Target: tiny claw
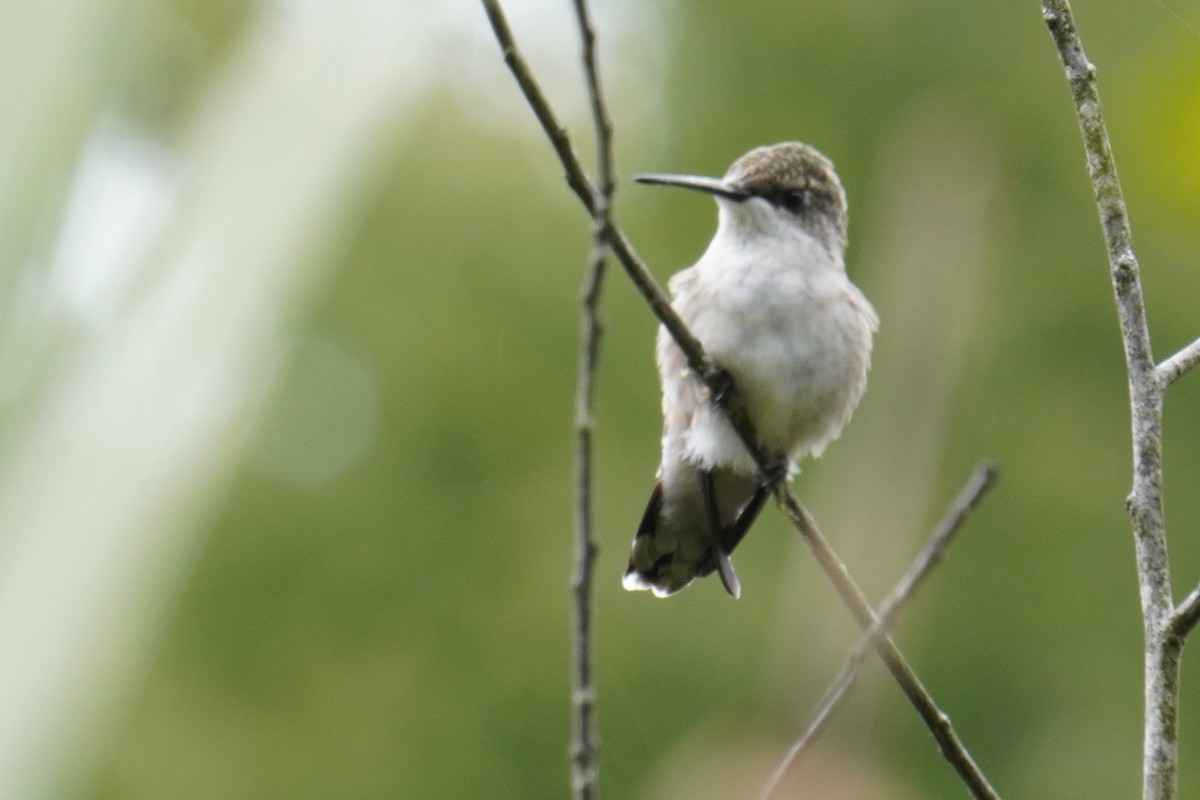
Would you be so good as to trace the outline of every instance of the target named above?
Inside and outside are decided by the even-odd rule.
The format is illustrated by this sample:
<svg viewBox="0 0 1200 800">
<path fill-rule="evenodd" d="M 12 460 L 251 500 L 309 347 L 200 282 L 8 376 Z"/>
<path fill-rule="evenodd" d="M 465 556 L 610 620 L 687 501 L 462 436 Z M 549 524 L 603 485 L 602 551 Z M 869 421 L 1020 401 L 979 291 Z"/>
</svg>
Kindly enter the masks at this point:
<svg viewBox="0 0 1200 800">
<path fill-rule="evenodd" d="M 773 492 L 787 480 L 789 465 L 786 458 L 778 457 L 763 465 L 759 470 L 756 477 L 760 485 L 768 492 Z"/>
<path fill-rule="evenodd" d="M 711 399 L 714 405 L 719 406 L 723 405 L 735 389 L 733 379 L 726 370 L 714 364 L 706 382 L 710 386 Z"/>
</svg>

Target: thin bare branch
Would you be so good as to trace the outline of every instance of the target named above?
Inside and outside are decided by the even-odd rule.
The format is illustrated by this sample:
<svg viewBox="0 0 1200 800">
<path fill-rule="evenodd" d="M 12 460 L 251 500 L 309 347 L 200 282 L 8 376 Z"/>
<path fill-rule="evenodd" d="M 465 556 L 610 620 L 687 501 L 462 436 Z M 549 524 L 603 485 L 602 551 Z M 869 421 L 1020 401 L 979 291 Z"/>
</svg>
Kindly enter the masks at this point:
<svg viewBox="0 0 1200 800">
<path fill-rule="evenodd" d="M 669 300 L 610 215 L 607 230 L 603 232 L 612 251 L 650 307 L 684 353 L 690 368 L 703 380 L 747 448 L 764 476 L 782 475 L 783 459 L 761 447 L 739 391 L 727 373 L 707 356 L 703 348 L 671 306 Z M 517 47 L 498 0 L 482 0 L 506 62 L 564 166 L 567 183 L 594 216 L 598 195 L 574 153 L 567 132 L 562 128 Z M 890 639 L 884 636 L 875 647 L 930 729 L 943 752 L 977 798 L 997 798 L 960 741 L 948 718 L 941 712 Z M 776 497 L 834 583 L 853 613 L 865 628 L 875 620 L 871 609 L 837 557 L 820 534 L 810 516 L 785 484 L 776 488 Z"/>
<path fill-rule="evenodd" d="M 1181 619 L 1173 604 L 1162 496 L 1162 400 L 1165 387 L 1183 373 L 1198 356 L 1187 351 L 1156 368 L 1153 356 L 1138 263 L 1133 250 L 1129 220 L 1100 103 L 1094 68 L 1085 55 L 1068 0 L 1042 0 L 1043 15 L 1064 66 L 1083 140 L 1087 164 L 1105 241 L 1128 373 L 1132 424 L 1133 486 L 1126 503 L 1132 524 L 1143 617 L 1144 640 L 1144 705 L 1143 800 L 1169 800 L 1177 795 L 1179 671 L 1183 643 Z"/>
<path fill-rule="evenodd" d="M 1043 0 L 1044 16 L 1065 68 L 1083 138 L 1090 175 L 1104 235 L 1128 370 L 1133 421 L 1134 485 L 1129 505 L 1139 543 L 1138 556 L 1147 610 L 1161 617 L 1172 609 L 1161 508 L 1161 458 L 1155 447 L 1161 444 L 1161 398 L 1153 358 L 1137 259 L 1134 254 L 1128 217 L 1107 132 L 1101 111 L 1093 64 L 1086 58 L 1067 0 Z"/>
<path fill-rule="evenodd" d="M 612 128 L 604 101 L 595 54 L 595 33 L 585 0 L 574 0 L 584 71 L 596 133 L 597 169 L 601 184 L 593 206 L 593 241 L 581 296 L 579 365 L 576 401 L 576 537 L 575 571 L 572 580 L 573 645 L 572 696 L 571 783 L 574 800 L 594 800 L 598 795 L 598 749 L 596 689 L 594 679 L 592 630 L 594 567 L 598 546 L 594 526 L 592 491 L 595 381 L 603 328 L 599 307 L 605 274 L 610 227 L 609 212 L 615 185 L 612 162 Z"/>
<path fill-rule="evenodd" d="M 934 700 L 890 637 L 881 632 L 873 646 L 883 662 L 930 731 L 944 757 L 956 771 L 973 796 L 979 800 L 997 800 L 999 796 L 987 781 L 956 732 L 948 716 L 940 710 Z M 865 630 L 869 630 L 877 623 L 877 619 L 861 590 L 850 576 L 844 564 L 827 542 L 809 513 L 785 486 L 775 490 L 778 503 L 837 590 L 848 608 Z"/>
<path fill-rule="evenodd" d="M 592 493 L 593 480 L 594 390 L 603 325 L 599 312 L 599 304 L 605 271 L 605 250 L 601 240 L 593 242 L 582 295 L 579 364 L 577 382 L 575 431 L 576 437 L 576 479 L 575 568 L 571 583 L 573 624 L 572 663 L 572 735 L 570 751 L 572 795 L 578 800 L 591 800 L 598 796 L 598 738 L 596 728 L 596 690 L 593 675 L 593 638 L 592 634 L 594 567 L 598 546 L 595 532 Z"/>
<path fill-rule="evenodd" d="M 966 484 L 950 505 L 911 567 L 881 604 L 877 614 L 878 620 L 864 635 L 865 647 L 872 646 L 873 638 L 889 627 L 895 616 L 911 597 L 931 570 L 943 557 L 949 545 L 968 517 L 982 498 L 995 484 L 999 475 L 999 468 L 994 462 L 986 461 L 976 465 Z"/>
<path fill-rule="evenodd" d="M 909 569 L 881 604 L 876 613 L 876 618 L 849 653 L 838 675 L 825 694 L 809 725 L 782 760 L 760 796 L 760 800 L 768 800 L 792 765 L 823 730 L 856 681 L 867 657 L 880 637 L 890 629 L 899 612 L 913 595 L 928 574 L 942 559 L 948 547 L 970 513 L 998 478 L 998 468 L 994 463 L 986 462 L 977 465 L 964 488 L 953 501 Z"/>
<path fill-rule="evenodd" d="M 588 92 L 596 139 L 597 172 L 599 179 L 599 197 L 610 202 L 615 191 L 615 172 L 613 164 L 613 127 L 603 92 L 595 52 L 596 35 L 586 0 L 573 0 L 582 46 L 581 56 Z"/>
<path fill-rule="evenodd" d="M 1198 339 L 1161 363 L 1157 368 L 1158 377 L 1163 387 L 1169 386 L 1200 363 L 1200 339 Z"/>
<path fill-rule="evenodd" d="M 557 118 L 526 61 L 518 50 L 505 14 L 497 0 L 483 0 L 483 4 L 506 63 L 533 112 L 558 155 L 565 170 L 565 181 L 584 204 L 590 214 L 595 214 L 596 193 L 591 182 L 574 153 L 568 134 Z"/>
<path fill-rule="evenodd" d="M 1200 621 L 1200 587 L 1197 587 L 1179 604 L 1171 620 L 1170 632 L 1176 637 L 1182 639 L 1187 637 Z"/>
</svg>

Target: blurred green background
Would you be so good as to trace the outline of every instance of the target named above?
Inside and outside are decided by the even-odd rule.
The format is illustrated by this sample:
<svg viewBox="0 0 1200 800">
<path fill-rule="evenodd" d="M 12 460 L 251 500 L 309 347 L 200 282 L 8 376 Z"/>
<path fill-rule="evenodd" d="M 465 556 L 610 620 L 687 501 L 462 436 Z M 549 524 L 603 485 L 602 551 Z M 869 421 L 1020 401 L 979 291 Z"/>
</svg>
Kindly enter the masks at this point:
<svg viewBox="0 0 1200 800">
<path fill-rule="evenodd" d="M 0 692 L 0 789 L 8 797 L 167 798 L 522 798 L 567 796 L 569 577 L 572 566 L 572 427 L 579 289 L 588 248 L 588 223 L 504 67 L 476 3 L 63 0 L 1 9 L 0 252 L 6 318 L 0 355 Z M 872 599 L 887 593 L 978 458 L 999 460 L 1003 478 L 899 624 L 896 639 L 1004 797 L 1133 798 L 1141 782 L 1141 628 L 1130 537 L 1122 505 L 1131 474 L 1124 371 L 1102 244 L 1066 83 L 1036 2 L 596 2 L 602 64 L 617 130 L 618 218 L 662 281 L 700 255 L 716 220 L 710 199 L 629 184 L 645 170 L 719 174 L 749 147 L 792 138 L 810 142 L 835 160 L 851 201 L 849 270 L 882 316 L 870 389 L 845 435 L 795 486 Z M 736 556 L 745 596 L 732 603 L 710 579 L 667 601 L 622 591 L 618 579 L 657 464 L 659 423 L 651 314 L 616 270 L 607 284 L 597 432 L 597 652 L 602 794 L 615 798 L 753 797 L 801 729 L 855 637 L 855 625 L 781 517 L 770 508 Z M 1075 11 L 1100 87 L 1132 218 L 1159 360 L 1200 334 L 1200 4 L 1078 0 Z M 873 662 L 846 707 L 779 796 L 834 798 L 964 797 L 964 791 L 891 680 Z M 1166 406 L 1167 513 L 1179 596 L 1200 581 L 1200 376 L 1172 387 Z M 592 148 L 568 3 L 508 3 L 516 33 L 587 156 Z M 1200 794 L 1200 676 L 1185 659 L 1180 797 Z"/>
</svg>

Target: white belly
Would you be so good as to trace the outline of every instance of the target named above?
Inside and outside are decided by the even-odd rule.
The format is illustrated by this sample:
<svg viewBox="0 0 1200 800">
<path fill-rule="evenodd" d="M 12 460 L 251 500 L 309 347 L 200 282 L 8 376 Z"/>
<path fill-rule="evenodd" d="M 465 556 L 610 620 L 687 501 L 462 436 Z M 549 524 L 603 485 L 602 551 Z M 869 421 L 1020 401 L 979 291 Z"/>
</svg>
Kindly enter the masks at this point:
<svg viewBox="0 0 1200 800">
<path fill-rule="evenodd" d="M 877 323 L 872 307 L 841 269 L 802 270 L 760 261 L 731 269 L 703 270 L 703 262 L 674 281 L 676 308 L 712 358 L 729 372 L 742 392 L 759 438 L 767 448 L 795 460 L 819 454 L 841 431 L 865 389 L 873 332 Z M 747 474 L 755 468 L 739 438 L 717 409 L 712 408 L 703 392 L 678 395 L 680 403 L 696 397 L 691 413 L 674 415 L 684 426 L 676 442 L 688 462 L 704 467 L 725 466 Z M 666 342 L 660 340 L 660 364 L 666 349 L 676 348 L 664 331 Z"/>
</svg>

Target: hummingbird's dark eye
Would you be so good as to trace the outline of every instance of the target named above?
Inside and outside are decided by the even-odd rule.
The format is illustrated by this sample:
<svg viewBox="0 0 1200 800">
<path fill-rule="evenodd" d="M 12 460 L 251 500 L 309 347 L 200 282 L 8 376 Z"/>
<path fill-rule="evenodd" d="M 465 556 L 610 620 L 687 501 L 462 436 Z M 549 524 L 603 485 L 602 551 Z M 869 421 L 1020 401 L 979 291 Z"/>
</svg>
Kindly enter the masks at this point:
<svg viewBox="0 0 1200 800">
<path fill-rule="evenodd" d="M 779 198 L 779 203 L 782 207 L 791 212 L 796 213 L 802 210 L 806 205 L 806 193 L 802 190 L 789 190 L 782 193 Z"/>
</svg>

